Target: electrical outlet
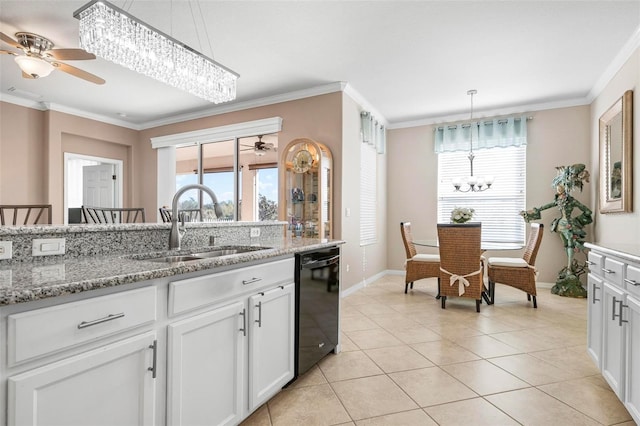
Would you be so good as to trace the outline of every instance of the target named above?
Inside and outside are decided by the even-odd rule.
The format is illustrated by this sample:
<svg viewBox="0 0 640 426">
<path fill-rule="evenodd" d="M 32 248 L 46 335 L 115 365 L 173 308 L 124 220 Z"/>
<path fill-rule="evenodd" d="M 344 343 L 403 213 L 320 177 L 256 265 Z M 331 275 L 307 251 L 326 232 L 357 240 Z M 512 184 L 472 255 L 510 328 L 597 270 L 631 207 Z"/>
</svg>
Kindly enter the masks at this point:
<svg viewBox="0 0 640 426">
<path fill-rule="evenodd" d="M 0 259 L 11 259 L 12 257 L 12 241 L 0 241 Z"/>
<path fill-rule="evenodd" d="M 349 272 L 350 270 L 350 266 L 348 263 L 346 266 L 346 272 Z"/>
<path fill-rule="evenodd" d="M 48 239 L 34 239 L 32 245 L 32 256 L 41 256 L 56 255 L 65 254 L 65 238 L 52 238 Z"/>
<path fill-rule="evenodd" d="M 250 231 L 250 237 L 260 237 L 261 231 L 261 229 L 259 228 L 251 228 Z"/>
</svg>

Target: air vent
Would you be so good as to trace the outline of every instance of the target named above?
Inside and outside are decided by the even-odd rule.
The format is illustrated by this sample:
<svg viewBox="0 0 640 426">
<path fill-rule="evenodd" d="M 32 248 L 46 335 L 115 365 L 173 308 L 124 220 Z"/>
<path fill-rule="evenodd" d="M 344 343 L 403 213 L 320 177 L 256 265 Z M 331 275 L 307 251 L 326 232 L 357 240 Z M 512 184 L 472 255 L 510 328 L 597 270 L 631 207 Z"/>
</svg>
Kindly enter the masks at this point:
<svg viewBox="0 0 640 426">
<path fill-rule="evenodd" d="M 42 95 L 16 88 L 16 87 L 13 86 L 8 89 L 8 93 L 9 92 L 18 96 L 25 97 L 27 97 L 34 100 L 42 98 Z"/>
</svg>

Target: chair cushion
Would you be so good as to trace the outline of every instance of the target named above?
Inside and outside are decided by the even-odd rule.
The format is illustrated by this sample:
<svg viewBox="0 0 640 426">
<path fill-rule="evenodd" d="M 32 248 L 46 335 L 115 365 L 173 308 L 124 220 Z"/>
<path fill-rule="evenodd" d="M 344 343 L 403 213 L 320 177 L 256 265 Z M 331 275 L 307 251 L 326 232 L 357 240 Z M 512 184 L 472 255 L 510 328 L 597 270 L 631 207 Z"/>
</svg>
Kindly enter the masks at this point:
<svg viewBox="0 0 640 426">
<path fill-rule="evenodd" d="M 488 259 L 488 264 L 490 268 L 492 266 L 507 267 L 524 268 L 529 266 L 525 260 L 521 258 L 499 257 L 492 257 Z"/>
<path fill-rule="evenodd" d="M 427 254 L 417 254 L 411 258 L 412 261 L 423 262 L 440 262 L 440 257 L 439 255 Z"/>
</svg>

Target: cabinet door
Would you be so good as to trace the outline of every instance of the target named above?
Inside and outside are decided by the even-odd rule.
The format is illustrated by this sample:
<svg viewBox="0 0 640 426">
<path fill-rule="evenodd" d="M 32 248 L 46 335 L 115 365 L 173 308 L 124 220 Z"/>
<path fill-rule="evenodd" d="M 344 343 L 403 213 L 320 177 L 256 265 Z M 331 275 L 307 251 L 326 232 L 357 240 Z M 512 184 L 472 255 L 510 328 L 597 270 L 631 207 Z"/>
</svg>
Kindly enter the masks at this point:
<svg viewBox="0 0 640 426">
<path fill-rule="evenodd" d="M 243 369 L 246 361 L 244 347 L 244 335 L 246 328 L 244 318 L 246 312 L 244 303 L 238 302 L 168 325 L 168 374 L 167 423 L 171 425 L 231 425 L 238 424 L 242 417 L 242 396 L 245 391 Z"/>
<path fill-rule="evenodd" d="M 8 378 L 8 425 L 110 425 L 155 425 L 154 413 L 155 380 L 149 368 L 155 365 L 154 358 L 156 354 L 154 349 L 155 333 L 150 332 L 118 342 Z"/>
<path fill-rule="evenodd" d="M 627 328 L 626 337 L 626 373 L 627 381 L 624 402 L 627 409 L 637 424 L 640 424 L 640 299 L 631 296 L 627 296 L 626 306 L 623 310 L 623 318 L 628 321 L 626 324 Z"/>
<path fill-rule="evenodd" d="M 249 338 L 249 411 L 253 411 L 277 392 L 294 377 L 294 315 L 295 307 L 294 284 L 289 284 L 263 293 L 252 296 L 249 300 L 251 332 Z"/>
<path fill-rule="evenodd" d="M 587 336 L 587 351 L 599 369 L 601 369 L 602 339 L 603 335 L 603 284 L 602 280 L 592 273 L 588 273 L 588 315 L 587 319 L 588 323 Z"/>
<path fill-rule="evenodd" d="M 603 326 L 602 359 L 602 374 L 618 397 L 623 401 L 624 395 L 624 329 L 620 322 L 620 318 L 621 302 L 625 298 L 622 290 L 617 287 L 612 285 L 605 281 L 604 283 L 603 302 Z"/>
</svg>

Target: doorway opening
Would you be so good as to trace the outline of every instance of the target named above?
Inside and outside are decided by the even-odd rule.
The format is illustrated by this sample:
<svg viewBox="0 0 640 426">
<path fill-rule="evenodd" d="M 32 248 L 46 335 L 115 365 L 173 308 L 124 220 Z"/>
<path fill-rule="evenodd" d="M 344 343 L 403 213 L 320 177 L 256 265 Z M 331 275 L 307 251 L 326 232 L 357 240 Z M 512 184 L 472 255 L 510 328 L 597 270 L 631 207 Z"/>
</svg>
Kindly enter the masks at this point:
<svg viewBox="0 0 640 426">
<path fill-rule="evenodd" d="M 83 204 L 98 207 L 122 207 L 123 203 L 122 197 L 123 191 L 123 160 L 99 157 L 67 152 L 64 152 L 64 224 L 81 223 L 80 209 Z"/>
</svg>

